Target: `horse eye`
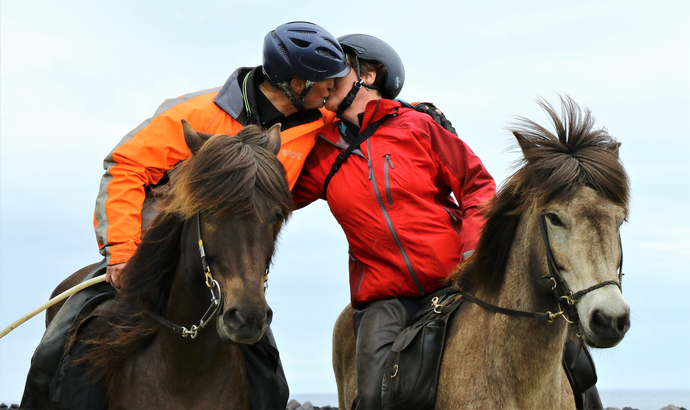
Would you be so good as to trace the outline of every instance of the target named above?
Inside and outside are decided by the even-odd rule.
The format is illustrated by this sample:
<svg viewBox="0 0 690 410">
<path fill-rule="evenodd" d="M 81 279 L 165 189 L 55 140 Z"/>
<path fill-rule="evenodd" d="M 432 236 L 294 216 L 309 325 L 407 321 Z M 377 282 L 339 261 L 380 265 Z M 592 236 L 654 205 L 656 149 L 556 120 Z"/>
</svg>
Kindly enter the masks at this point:
<svg viewBox="0 0 690 410">
<path fill-rule="evenodd" d="M 564 225 L 560 219 L 559 220 L 558 216 L 552 213 L 548 213 L 550 214 L 546 214 L 546 216 L 549 220 L 554 226 L 564 226 Z"/>
<path fill-rule="evenodd" d="M 284 216 L 282 212 L 277 212 L 275 213 L 274 214 L 274 223 L 280 223 L 284 220 Z"/>
</svg>

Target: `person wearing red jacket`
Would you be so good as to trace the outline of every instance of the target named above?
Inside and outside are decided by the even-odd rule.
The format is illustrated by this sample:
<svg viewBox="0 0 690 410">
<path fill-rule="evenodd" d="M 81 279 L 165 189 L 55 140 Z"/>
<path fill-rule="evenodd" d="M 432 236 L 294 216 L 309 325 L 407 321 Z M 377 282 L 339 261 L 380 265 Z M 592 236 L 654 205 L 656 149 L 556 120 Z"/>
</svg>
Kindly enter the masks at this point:
<svg viewBox="0 0 690 410">
<path fill-rule="evenodd" d="M 336 87 L 326 102 L 326 108 L 337 113 L 341 120 L 324 128 L 306 163 L 292 192 L 296 207 L 301 208 L 318 199 L 325 199 L 344 232 L 349 243 L 350 289 L 352 306 L 356 309 L 353 319 L 357 335 L 356 354 L 358 381 L 358 409 L 380 409 L 383 364 L 394 339 L 409 323 L 421 298 L 441 288 L 448 275 L 475 246 L 483 223 L 481 206 L 495 195 L 495 182 L 481 161 L 463 141 L 425 115 L 391 99 L 397 97 L 404 82 L 404 68 L 398 55 L 388 44 L 372 36 L 357 34 L 338 38 L 353 68 L 348 75 L 336 80 Z"/>
<path fill-rule="evenodd" d="M 306 22 L 291 22 L 279 26 L 265 36 L 263 50 L 263 65 L 252 68 L 238 68 L 220 88 L 200 91 L 165 101 L 155 114 L 125 136 L 104 161 L 105 174 L 102 179 L 95 212 L 94 224 L 100 250 L 105 258 L 87 278 L 106 272 L 107 280 L 117 287 L 122 269 L 139 245 L 142 225 L 142 214 L 147 190 L 166 182 L 166 173 L 191 154 L 184 140 L 181 119 L 185 119 L 196 130 L 207 133 L 234 135 L 245 125 L 254 124 L 266 128 L 281 122 L 282 149 L 278 156 L 285 168 L 290 188 L 294 184 L 308 154 L 317 139 L 317 131 L 334 120 L 334 114 L 322 108 L 334 85 L 334 79 L 348 73 L 350 68 L 335 37 L 318 25 Z M 55 377 L 73 320 L 87 303 L 110 297 L 112 290 L 106 283 L 76 293 L 65 303 L 58 316 L 50 325 L 34 354 L 21 404 L 25 409 L 44 409 L 58 405 L 49 401 L 61 395 L 61 405 L 67 408 L 93 409 L 107 407 L 105 394 L 95 382 L 89 389 L 86 381 L 78 386 L 62 386 L 63 375 Z M 242 345 L 249 381 L 249 405 L 252 410 L 284 408 L 288 398 L 288 388 L 270 328 L 260 342 L 250 345 Z"/>
</svg>

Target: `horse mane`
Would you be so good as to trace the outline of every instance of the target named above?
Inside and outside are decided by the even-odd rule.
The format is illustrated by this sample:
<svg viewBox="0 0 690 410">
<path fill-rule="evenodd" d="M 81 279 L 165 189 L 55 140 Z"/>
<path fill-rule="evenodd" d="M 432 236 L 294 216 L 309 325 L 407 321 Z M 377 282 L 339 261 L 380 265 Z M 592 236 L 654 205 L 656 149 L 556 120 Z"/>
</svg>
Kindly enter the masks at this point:
<svg viewBox="0 0 690 410">
<path fill-rule="evenodd" d="M 498 292 L 503 283 L 506 268 L 520 218 L 533 209 L 541 209 L 553 201 L 570 201 L 578 187 L 587 186 L 599 191 L 604 197 L 627 210 L 629 199 L 629 184 L 628 177 L 618 155 L 619 142 L 609 135 L 606 128 L 597 128 L 593 117 L 587 107 L 583 110 L 568 96 L 561 96 L 561 115 L 547 102 L 540 98 L 537 102 L 550 119 L 555 133 L 524 117 L 519 117 L 509 128 L 516 138 L 523 155 L 513 166 L 518 169 L 500 187 L 496 195 L 485 207 L 486 220 L 475 251 L 447 281 L 455 287 L 466 290 L 482 286 L 490 292 Z"/>
<path fill-rule="evenodd" d="M 197 153 L 177 166 L 167 187 L 165 196 L 158 215 L 143 235 L 141 244 L 122 272 L 121 286 L 116 297 L 108 308 L 96 313 L 99 319 L 90 321 L 84 341 L 92 346 L 81 361 L 89 363 L 92 371 L 109 382 L 126 359 L 150 343 L 161 325 L 141 312 L 145 310 L 165 316 L 168 304 L 168 297 L 178 265 L 184 224 L 199 212 L 220 216 L 257 212 L 256 203 L 260 196 L 279 205 L 286 218 L 292 210 L 292 199 L 282 165 L 274 153 L 265 148 L 269 137 L 259 127 L 251 125 L 244 128 L 235 136 L 215 135 L 209 138 Z"/>
</svg>

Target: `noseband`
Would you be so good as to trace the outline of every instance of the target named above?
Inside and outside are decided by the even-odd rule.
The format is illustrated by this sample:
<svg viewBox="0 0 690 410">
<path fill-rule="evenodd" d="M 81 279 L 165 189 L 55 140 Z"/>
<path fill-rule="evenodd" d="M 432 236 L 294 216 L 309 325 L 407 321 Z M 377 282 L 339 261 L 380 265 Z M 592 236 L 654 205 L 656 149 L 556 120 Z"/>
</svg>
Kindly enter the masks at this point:
<svg viewBox="0 0 690 410">
<path fill-rule="evenodd" d="M 539 312 L 530 312 L 504 308 L 489 303 L 463 292 L 463 297 L 467 300 L 489 310 L 506 315 L 531 318 L 545 321 L 552 323 L 556 317 L 561 316 L 570 324 L 580 321 L 575 306 L 581 297 L 597 289 L 610 285 L 616 285 L 622 292 L 622 278 L 623 254 L 621 245 L 621 260 L 618 269 L 618 281 L 611 280 L 602 282 L 589 287 L 583 290 L 573 293 L 561 273 L 555 261 L 550 243 L 544 213 L 539 218 L 539 223 L 541 234 L 545 247 L 548 266 L 550 274 L 541 278 L 547 279 L 553 284 L 551 288 L 558 305 L 559 311 L 555 313 L 548 311 L 543 313 Z M 560 306 L 563 299 L 566 303 L 565 310 Z"/>
</svg>

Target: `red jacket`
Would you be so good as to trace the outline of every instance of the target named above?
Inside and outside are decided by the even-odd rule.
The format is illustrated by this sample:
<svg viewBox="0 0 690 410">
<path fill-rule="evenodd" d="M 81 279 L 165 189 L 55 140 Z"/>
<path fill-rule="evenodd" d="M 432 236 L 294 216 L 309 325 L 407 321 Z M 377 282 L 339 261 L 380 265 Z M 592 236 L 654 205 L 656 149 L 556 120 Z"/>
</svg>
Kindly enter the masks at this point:
<svg viewBox="0 0 690 410">
<path fill-rule="evenodd" d="M 317 199 L 326 199 L 333 214 L 344 230 L 349 244 L 351 302 L 356 308 L 365 302 L 394 297 L 425 295 L 438 289 L 442 282 L 461 260 L 464 252 L 474 249 L 483 221 L 479 207 L 495 195 L 495 182 L 479 159 L 464 142 L 435 123 L 429 116 L 401 106 L 397 101 L 381 99 L 367 104 L 362 124 L 369 124 L 387 115 L 376 132 L 349 157 L 331 180 L 324 198 L 323 184 L 336 158 L 348 145 L 341 136 L 337 123 L 325 127 L 309 157 L 292 192 L 297 207 L 302 207 Z"/>
</svg>

